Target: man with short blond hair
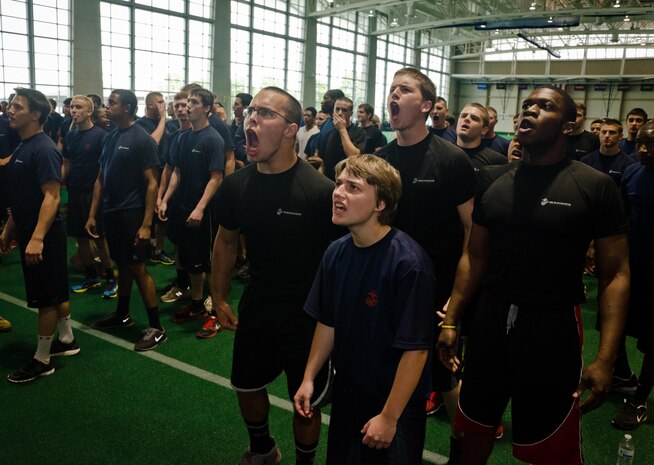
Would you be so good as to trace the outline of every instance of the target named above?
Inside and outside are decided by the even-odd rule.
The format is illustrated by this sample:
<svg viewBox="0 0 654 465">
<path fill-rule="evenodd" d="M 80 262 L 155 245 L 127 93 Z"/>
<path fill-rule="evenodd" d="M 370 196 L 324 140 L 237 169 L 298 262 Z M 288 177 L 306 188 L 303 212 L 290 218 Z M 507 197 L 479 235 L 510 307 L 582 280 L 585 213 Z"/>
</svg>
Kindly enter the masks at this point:
<svg viewBox="0 0 654 465">
<path fill-rule="evenodd" d="M 464 107 L 459 116 L 456 133 L 457 133 L 457 146 L 463 149 L 470 158 L 470 161 L 475 171 L 478 171 L 484 166 L 503 164 L 507 164 L 507 158 L 495 151 L 481 145 L 482 138 L 487 132 L 489 128 L 489 115 L 486 109 L 483 105 L 476 103 L 469 103 Z"/>
</svg>

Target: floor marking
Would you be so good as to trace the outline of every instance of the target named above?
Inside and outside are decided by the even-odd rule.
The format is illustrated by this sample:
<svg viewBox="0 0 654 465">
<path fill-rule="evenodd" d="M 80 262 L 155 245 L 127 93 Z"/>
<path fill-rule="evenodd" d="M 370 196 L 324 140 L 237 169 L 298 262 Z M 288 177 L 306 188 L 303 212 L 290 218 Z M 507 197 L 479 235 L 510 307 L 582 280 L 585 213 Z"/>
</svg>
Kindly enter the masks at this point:
<svg viewBox="0 0 654 465">
<path fill-rule="evenodd" d="M 105 332 L 96 330 L 91 327 L 71 319 L 71 324 L 73 328 L 117 346 L 125 349 L 135 354 L 146 357 L 201 379 L 231 390 L 231 385 L 228 379 L 210 372 L 154 351 L 138 352 L 134 352 L 134 344 L 114 336 Z M 0 292 L 0 299 L 14 305 L 28 310 L 38 315 L 38 310 L 27 306 L 26 302 L 8 294 Z M 423 450 L 423 459 L 428 462 L 437 465 L 443 465 L 447 463 L 448 458 L 431 451 Z M 270 404 L 289 412 L 295 411 L 289 401 L 269 394 Z M 329 415 L 323 413 L 321 416 L 323 424 L 329 425 Z"/>
</svg>

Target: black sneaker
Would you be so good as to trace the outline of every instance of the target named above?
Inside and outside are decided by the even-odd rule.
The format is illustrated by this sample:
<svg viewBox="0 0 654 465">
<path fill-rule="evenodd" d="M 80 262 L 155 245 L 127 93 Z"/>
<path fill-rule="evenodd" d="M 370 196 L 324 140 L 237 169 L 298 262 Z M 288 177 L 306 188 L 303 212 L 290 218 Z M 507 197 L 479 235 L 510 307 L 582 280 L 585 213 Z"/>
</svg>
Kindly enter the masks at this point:
<svg viewBox="0 0 654 465">
<path fill-rule="evenodd" d="M 150 262 L 154 263 L 158 263 L 166 266 L 170 266 L 175 264 L 175 261 L 164 253 L 165 252 L 161 251 L 159 252 L 153 252 L 152 256 L 150 258 Z"/>
<path fill-rule="evenodd" d="M 621 393 L 628 394 L 632 394 L 636 391 L 639 384 L 639 381 L 636 375 L 633 372 L 629 378 L 621 378 L 614 375 L 612 378 L 612 390 Z"/>
<path fill-rule="evenodd" d="M 155 328 L 149 328 L 146 332 L 145 336 L 140 340 L 135 343 L 134 348 L 135 351 L 147 351 L 155 349 L 160 345 L 167 340 L 166 332 Z"/>
<path fill-rule="evenodd" d="M 128 327 L 133 325 L 133 321 L 129 315 L 121 316 L 118 315 L 114 312 L 105 318 L 101 320 L 94 322 L 91 326 L 95 329 L 99 330 L 103 330 L 113 328 L 124 327 Z"/>
<path fill-rule="evenodd" d="M 615 415 L 612 421 L 613 426 L 622 430 L 633 430 L 643 423 L 647 420 L 647 408 L 646 404 L 637 405 L 632 399 L 624 399 L 624 403 L 620 410 Z"/>
<path fill-rule="evenodd" d="M 45 364 L 33 358 L 26 366 L 10 374 L 7 378 L 9 382 L 16 383 L 22 383 L 31 381 L 39 377 L 46 376 L 53 374 L 55 370 L 51 363 Z"/>
<path fill-rule="evenodd" d="M 51 356 L 70 356 L 78 354 L 80 352 L 80 348 L 77 344 L 75 339 L 69 343 L 65 343 L 58 339 L 57 339 L 52 342 L 50 353 Z"/>
</svg>

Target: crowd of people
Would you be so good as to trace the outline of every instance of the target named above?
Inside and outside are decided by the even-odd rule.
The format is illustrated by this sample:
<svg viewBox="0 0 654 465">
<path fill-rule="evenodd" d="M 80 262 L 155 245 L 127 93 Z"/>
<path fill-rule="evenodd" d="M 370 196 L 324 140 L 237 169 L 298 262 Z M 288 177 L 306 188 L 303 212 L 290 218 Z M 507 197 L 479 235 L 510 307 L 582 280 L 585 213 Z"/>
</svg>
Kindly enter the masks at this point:
<svg viewBox="0 0 654 465">
<path fill-rule="evenodd" d="M 270 433 L 268 386 L 284 372 L 292 402 L 296 465 L 313 464 L 320 435 L 322 406 L 332 403 L 327 449 L 327 464 L 421 464 L 427 416 L 444 405 L 450 421 L 449 464 L 486 464 L 496 438 L 503 435 L 502 417 L 510 399 L 515 458 L 536 465 L 582 464 L 580 415 L 599 406 L 610 390 L 631 394 L 611 421 L 617 429 L 635 429 L 647 419 L 646 401 L 654 385 L 654 323 L 647 286 L 654 269 L 654 251 L 648 238 L 654 227 L 654 123 L 640 107 L 628 112 L 625 132 L 619 119 L 595 120 L 585 131 L 586 107 L 555 86 L 538 87 L 526 97 L 515 120 L 512 141 L 495 133 L 498 112 L 476 102 L 465 103 L 454 121 L 430 78 L 415 68 L 396 71 L 385 102 L 395 137 L 389 144 L 369 103 L 356 104 L 339 89 L 327 90 L 319 108 L 302 106 L 292 95 L 277 86 L 235 96 L 231 122 L 214 93 L 196 84 L 185 85 L 167 104 L 159 91 L 146 95 L 144 116 L 136 117 L 139 102 L 132 90 L 114 89 L 105 103 L 96 95 L 77 95 L 63 101 L 63 118 L 39 90 L 17 88 L 0 119 L 0 206 L 6 217 L 0 238 L 1 252 L 20 251 L 28 307 L 38 308 L 38 336 L 35 356 L 7 379 L 19 384 L 55 373 L 51 357 L 76 355 L 81 351 L 72 331 L 70 295 L 100 287 L 102 299 L 116 299 L 115 311 L 91 325 L 102 332 L 132 325 L 130 295 L 135 281 L 149 322 L 142 338 L 133 344 L 136 351 L 155 350 L 168 339 L 159 311 L 159 302 L 189 301 L 170 318 L 174 324 L 198 320 L 197 338 L 211 339 L 224 330 L 235 331 L 231 378 L 250 443 L 239 464 L 277 464 L 282 455 Z M 583 368 L 580 306 L 585 300 L 583 272 L 597 276 L 600 343 L 592 363 Z M 160 297 L 145 264 L 149 261 L 176 268 L 176 276 Z M 67 235 L 77 241 L 76 262 L 86 275 L 81 283 L 69 285 Z M 629 366 L 625 335 L 635 336 L 645 356 L 639 376 Z M 227 303 L 234 275 L 247 281 L 236 311 Z M 59 209 L 61 186 L 69 193 L 65 219 Z M 0 331 L 11 331 L 11 323 L 0 317 Z M 174 247 L 174 253 L 165 253 L 166 238 Z"/>
</svg>

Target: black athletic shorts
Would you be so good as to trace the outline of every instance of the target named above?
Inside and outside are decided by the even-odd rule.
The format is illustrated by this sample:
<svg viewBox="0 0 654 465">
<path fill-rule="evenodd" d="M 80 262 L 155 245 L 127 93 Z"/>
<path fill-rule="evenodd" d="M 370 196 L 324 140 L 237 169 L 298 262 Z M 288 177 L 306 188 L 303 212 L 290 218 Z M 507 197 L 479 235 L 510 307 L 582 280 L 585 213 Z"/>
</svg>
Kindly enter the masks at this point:
<svg viewBox="0 0 654 465">
<path fill-rule="evenodd" d="M 371 465 L 421 465 L 425 438 L 426 416 L 424 399 L 411 399 L 407 405 L 397 424 L 396 434 L 388 449 L 372 449 L 362 443 L 364 435 L 360 431 L 369 420 L 381 413 L 386 401 L 376 401 L 350 387 L 336 375 L 333 400 L 331 409 L 326 465 L 360 464 Z"/>
<path fill-rule="evenodd" d="M 185 227 L 185 218 L 182 218 L 182 214 L 179 203 L 175 194 L 168 200 L 167 213 L 166 232 L 166 236 L 174 245 L 178 245 L 181 235 L 184 231 Z"/>
<path fill-rule="evenodd" d="M 313 338 L 316 322 L 303 311 L 301 303 L 292 308 L 276 302 L 274 297 L 258 299 L 246 289 L 239 305 L 239 324 L 235 335 L 231 379 L 233 390 L 244 392 L 254 392 L 267 388 L 283 371 L 287 378 L 287 392 L 291 400 L 301 385 Z M 317 403 L 327 390 L 330 371 L 327 362 L 314 381 L 314 395 L 311 403 Z M 263 305 L 257 305 L 257 299 L 267 303 Z"/>
<path fill-rule="evenodd" d="M 651 286 L 654 282 L 654 265 L 635 262 L 632 261 L 630 265 L 631 275 L 631 293 L 629 309 L 627 319 L 626 334 L 638 338 L 637 348 L 643 353 L 648 354 L 654 353 L 654 293 Z"/>
<path fill-rule="evenodd" d="M 33 308 L 43 308 L 57 305 L 69 301 L 69 288 L 67 262 L 67 240 L 64 221 L 55 219 L 46 235 L 43 242 L 42 262 L 36 265 L 26 266 L 24 253 L 31 236 L 18 237 L 21 260 L 25 283 L 27 306 Z"/>
<path fill-rule="evenodd" d="M 475 320 L 466 346 L 465 365 L 455 427 L 459 431 L 490 435 L 494 433 L 510 399 L 512 403 L 513 454 L 516 458 L 525 462 L 540 465 L 577 465 L 582 464 L 579 401 L 572 397 L 581 377 L 583 329 L 579 306 L 571 305 L 565 308 L 540 309 L 518 308 L 487 292 L 480 296 Z"/>
<path fill-rule="evenodd" d="M 218 228 L 218 224 L 214 217 L 213 211 L 207 208 L 200 226 L 196 227 L 190 227 L 185 221 L 191 213 L 182 209 L 181 216 L 184 220 L 184 226 L 179 228 L 178 233 L 178 255 L 181 266 L 191 274 L 207 273 L 211 273 L 211 257 L 214 241 Z"/>
<path fill-rule="evenodd" d="M 142 245 L 134 245 L 138 231 L 142 225 L 144 213 L 142 208 L 132 209 L 104 213 L 105 232 L 111 258 L 120 266 L 125 265 L 144 263 L 146 260 L 146 249 L 148 244 Z"/>
<path fill-rule="evenodd" d="M 68 236 L 79 238 L 80 237 L 88 237 L 85 227 L 87 221 L 93 197 L 93 191 L 74 189 L 76 188 L 68 188 L 68 204 L 66 222 L 66 227 Z M 104 236 L 104 223 L 103 216 L 99 208 L 96 217 L 96 231 L 100 236 Z"/>
</svg>

